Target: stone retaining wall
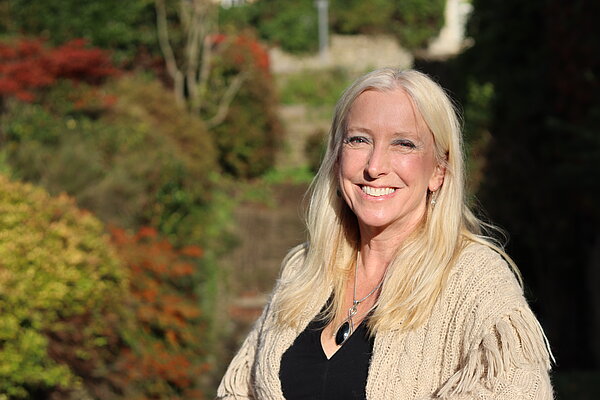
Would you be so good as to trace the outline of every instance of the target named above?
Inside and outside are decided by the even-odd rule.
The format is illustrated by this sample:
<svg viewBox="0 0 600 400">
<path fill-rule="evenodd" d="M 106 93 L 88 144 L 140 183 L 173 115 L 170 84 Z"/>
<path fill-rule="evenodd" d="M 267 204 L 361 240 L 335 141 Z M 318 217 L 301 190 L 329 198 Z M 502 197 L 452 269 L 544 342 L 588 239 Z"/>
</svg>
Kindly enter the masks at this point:
<svg viewBox="0 0 600 400">
<path fill-rule="evenodd" d="M 271 60 L 271 68 L 274 73 L 281 74 L 298 72 L 307 69 L 325 69 L 339 67 L 352 71 L 361 72 L 372 69 L 388 66 L 407 68 L 411 66 L 413 61 L 412 55 L 401 47 L 393 37 L 385 35 L 372 36 L 362 35 L 331 35 L 329 54 L 326 58 L 321 58 L 318 54 L 305 56 L 297 56 L 286 53 L 278 48 L 272 48 L 269 52 Z"/>
</svg>

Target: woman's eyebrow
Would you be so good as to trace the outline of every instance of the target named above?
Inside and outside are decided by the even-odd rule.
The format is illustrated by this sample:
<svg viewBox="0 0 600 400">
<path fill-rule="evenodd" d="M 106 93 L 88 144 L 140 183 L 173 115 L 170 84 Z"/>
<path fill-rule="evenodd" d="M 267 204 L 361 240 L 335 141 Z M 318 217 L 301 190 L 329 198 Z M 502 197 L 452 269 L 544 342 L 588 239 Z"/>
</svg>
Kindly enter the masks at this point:
<svg viewBox="0 0 600 400">
<path fill-rule="evenodd" d="M 372 132 L 370 129 L 362 127 L 358 127 L 352 126 L 354 127 L 349 127 L 347 130 L 347 132 L 358 132 L 363 133 L 372 134 Z"/>
<path fill-rule="evenodd" d="M 405 131 L 399 130 L 392 134 L 393 139 L 404 138 L 409 138 L 411 139 L 420 140 L 420 136 L 418 132 L 410 131 Z M 347 128 L 347 133 L 363 133 L 373 135 L 373 131 L 369 128 L 357 126 L 352 126 Z"/>
<path fill-rule="evenodd" d="M 417 132 L 411 131 L 397 131 L 392 134 L 395 139 L 400 138 L 408 138 L 420 140 L 420 136 Z"/>
</svg>

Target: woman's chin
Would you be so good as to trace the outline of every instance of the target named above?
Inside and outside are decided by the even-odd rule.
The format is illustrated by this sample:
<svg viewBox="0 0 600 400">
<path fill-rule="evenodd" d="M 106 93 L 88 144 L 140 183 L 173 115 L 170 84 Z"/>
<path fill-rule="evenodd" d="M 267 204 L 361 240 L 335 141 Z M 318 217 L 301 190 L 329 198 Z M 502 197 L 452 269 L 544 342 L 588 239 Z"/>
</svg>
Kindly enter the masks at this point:
<svg viewBox="0 0 600 400">
<path fill-rule="evenodd" d="M 391 229 L 391 226 L 394 225 L 394 221 L 388 219 L 372 218 L 367 219 L 359 219 L 359 226 L 361 230 L 381 232 L 387 229 Z"/>
<path fill-rule="evenodd" d="M 393 235 L 397 234 L 403 236 L 410 234 L 412 232 L 422 219 L 422 214 L 412 216 L 412 218 L 391 218 L 388 216 L 364 216 L 358 218 L 358 222 L 361 232 L 366 233 L 370 233 L 370 236 L 378 235 L 385 232 Z"/>
</svg>

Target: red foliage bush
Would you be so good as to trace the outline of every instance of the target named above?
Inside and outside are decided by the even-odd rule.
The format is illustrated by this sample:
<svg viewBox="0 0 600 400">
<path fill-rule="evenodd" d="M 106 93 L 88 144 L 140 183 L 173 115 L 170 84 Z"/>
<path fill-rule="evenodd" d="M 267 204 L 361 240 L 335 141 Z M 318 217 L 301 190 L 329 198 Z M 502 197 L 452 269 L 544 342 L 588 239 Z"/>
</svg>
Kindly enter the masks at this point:
<svg viewBox="0 0 600 400">
<path fill-rule="evenodd" d="M 98 84 L 108 77 L 118 75 L 120 71 L 113 66 L 108 52 L 97 48 L 86 47 L 86 41 L 82 39 L 76 39 L 54 48 L 45 47 L 43 41 L 39 39 L 23 39 L 17 41 L 0 43 L 0 96 L 15 97 L 21 100 L 30 102 L 35 100 L 35 90 L 53 85 L 59 79 L 67 79 L 77 82 L 84 82 L 92 84 Z"/>
<path fill-rule="evenodd" d="M 280 143 L 283 130 L 277 114 L 277 98 L 275 86 L 269 70 L 269 57 L 267 52 L 250 33 L 237 36 L 214 35 L 211 39 L 219 56 L 214 58 L 214 82 L 230 81 L 232 77 L 241 74 L 246 77 L 231 103 L 225 121 L 212 129 L 219 153 L 219 163 L 225 172 L 239 178 L 253 178 L 259 176 L 274 166 L 276 154 Z M 213 110 L 206 106 L 205 115 L 210 116 L 216 114 L 216 107 L 225 88 L 216 86 L 209 90 L 215 95 L 205 103 L 213 105 Z"/>
<path fill-rule="evenodd" d="M 228 36 L 224 34 L 216 34 L 211 36 L 210 40 L 217 48 L 223 44 L 232 46 L 235 50 L 235 51 L 228 55 L 237 66 L 243 67 L 249 65 L 253 65 L 265 73 L 270 72 L 270 60 L 267 50 L 256 40 L 252 37 L 245 35 L 240 35 L 233 37 Z"/>
<path fill-rule="evenodd" d="M 168 399 L 201 398 L 202 394 L 198 389 L 199 379 L 208 369 L 208 365 L 203 359 L 204 352 L 202 348 L 204 327 L 198 302 L 194 292 L 192 276 L 195 272 L 195 260 L 202 256 L 202 250 L 195 246 L 189 246 L 176 250 L 168 241 L 160 239 L 157 232 L 152 228 L 146 227 L 141 229 L 134 235 L 129 234 L 123 230 L 115 228 L 111 229 L 112 240 L 119 254 L 130 270 L 130 287 L 137 326 L 126 335 L 133 339 L 130 346 L 123 347 L 118 377 L 114 377 L 113 381 L 119 382 L 125 392 L 134 390 L 133 395 L 148 399 Z"/>
</svg>

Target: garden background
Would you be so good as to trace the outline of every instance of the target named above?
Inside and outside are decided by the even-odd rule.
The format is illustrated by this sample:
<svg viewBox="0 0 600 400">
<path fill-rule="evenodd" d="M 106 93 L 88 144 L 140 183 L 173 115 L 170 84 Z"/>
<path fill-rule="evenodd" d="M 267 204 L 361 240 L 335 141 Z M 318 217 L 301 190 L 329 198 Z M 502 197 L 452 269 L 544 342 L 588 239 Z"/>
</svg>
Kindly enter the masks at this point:
<svg viewBox="0 0 600 400">
<path fill-rule="evenodd" d="M 584 0 L 459 0 L 470 11 L 462 46 L 444 55 L 434 52 L 431 43 L 447 21 L 445 0 L 329 0 L 330 50 L 319 55 L 318 14 L 313 0 L 280 1 L 270 0 L 216 2 L 205 0 L 43 0 L 5 0 L 0 3 L 0 399 L 199 399 L 213 396 L 221 374 L 265 301 L 286 250 L 306 238 L 301 223 L 302 197 L 319 161 L 333 106 L 342 89 L 366 70 L 386 63 L 418 68 L 432 75 L 446 87 L 463 113 L 469 170 L 469 196 L 481 213 L 510 233 L 508 248 L 524 275 L 527 296 L 545 328 L 557 360 L 553 375 L 558 399 L 597 399 L 600 395 L 600 211 L 600 89 L 599 2 Z"/>
</svg>

